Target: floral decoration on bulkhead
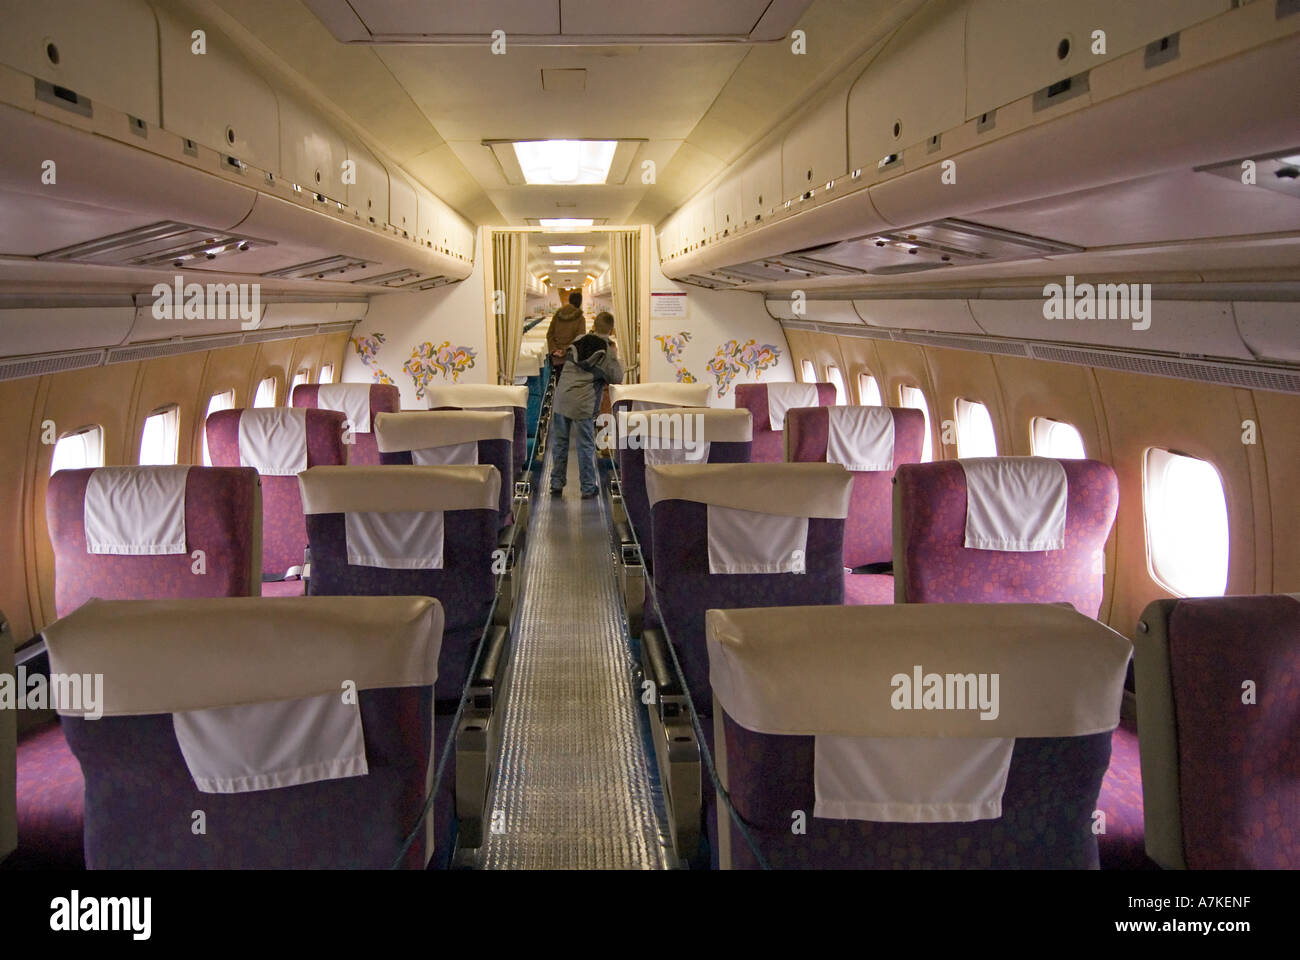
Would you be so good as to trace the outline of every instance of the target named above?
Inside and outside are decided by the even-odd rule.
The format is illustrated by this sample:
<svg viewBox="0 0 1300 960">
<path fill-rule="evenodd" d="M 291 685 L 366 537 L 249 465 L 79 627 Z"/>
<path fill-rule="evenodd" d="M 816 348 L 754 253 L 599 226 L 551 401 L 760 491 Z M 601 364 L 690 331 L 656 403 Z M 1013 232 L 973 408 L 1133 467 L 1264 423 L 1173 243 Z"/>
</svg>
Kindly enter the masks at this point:
<svg viewBox="0 0 1300 960">
<path fill-rule="evenodd" d="M 410 358 L 403 364 L 403 369 L 411 378 L 416 388 L 417 398 L 423 399 L 427 387 L 438 377 L 458 382 L 460 375 L 475 366 L 476 350 L 466 345 L 451 346 L 451 341 L 447 340 L 436 346 L 429 341 L 420 344 L 412 349 Z"/>
<path fill-rule="evenodd" d="M 733 339 L 720 346 L 707 366 L 717 385 L 716 396 L 725 396 L 735 379 L 742 374 L 760 381 L 762 372 L 777 366 L 781 356 L 781 349 L 773 344 L 758 344 L 756 340 L 750 339 L 742 343 L 738 340 Z"/>
<path fill-rule="evenodd" d="M 690 331 L 682 331 L 676 334 L 661 334 L 653 337 L 659 344 L 668 362 L 675 372 L 677 383 L 697 383 L 696 377 L 688 371 L 682 363 L 682 355 L 687 344 L 691 338 Z"/>
</svg>

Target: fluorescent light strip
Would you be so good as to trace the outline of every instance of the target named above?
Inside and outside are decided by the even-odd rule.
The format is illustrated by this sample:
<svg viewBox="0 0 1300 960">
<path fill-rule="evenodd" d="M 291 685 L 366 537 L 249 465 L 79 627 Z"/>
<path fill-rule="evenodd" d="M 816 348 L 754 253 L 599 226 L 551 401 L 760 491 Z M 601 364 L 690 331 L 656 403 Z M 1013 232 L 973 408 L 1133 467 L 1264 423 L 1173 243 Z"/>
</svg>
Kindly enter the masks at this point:
<svg viewBox="0 0 1300 960">
<path fill-rule="evenodd" d="M 566 254 L 571 253 L 582 253 L 586 251 L 586 246 L 582 245 L 549 245 L 549 252 L 553 254 L 562 253 Z"/>
<path fill-rule="evenodd" d="M 577 259 L 557 259 L 553 262 L 558 266 L 581 266 L 581 260 Z"/>
<path fill-rule="evenodd" d="M 544 228 L 568 229 L 573 228 L 588 228 L 593 226 L 594 220 L 590 218 L 543 218 L 539 220 L 539 225 Z"/>
</svg>

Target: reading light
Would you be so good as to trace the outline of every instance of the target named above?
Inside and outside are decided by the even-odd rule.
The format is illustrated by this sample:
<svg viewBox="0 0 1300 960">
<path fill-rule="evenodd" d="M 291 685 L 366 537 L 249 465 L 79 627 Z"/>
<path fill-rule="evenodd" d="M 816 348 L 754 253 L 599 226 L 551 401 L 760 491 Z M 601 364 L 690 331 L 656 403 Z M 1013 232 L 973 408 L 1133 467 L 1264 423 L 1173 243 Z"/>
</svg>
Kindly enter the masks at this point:
<svg viewBox="0 0 1300 960">
<path fill-rule="evenodd" d="M 539 220 L 540 226 L 544 228 L 588 228 L 593 226 L 594 220 L 591 218 L 544 218 Z"/>
<path fill-rule="evenodd" d="M 586 249 L 586 245 L 573 245 L 549 245 L 549 252 L 555 254 L 562 253 L 566 254 L 571 253 L 584 253 Z"/>
<path fill-rule="evenodd" d="M 583 185 L 602 184 L 606 182 L 617 145 L 616 141 L 570 140 L 517 141 L 512 145 L 526 184 L 556 185 Z"/>
</svg>

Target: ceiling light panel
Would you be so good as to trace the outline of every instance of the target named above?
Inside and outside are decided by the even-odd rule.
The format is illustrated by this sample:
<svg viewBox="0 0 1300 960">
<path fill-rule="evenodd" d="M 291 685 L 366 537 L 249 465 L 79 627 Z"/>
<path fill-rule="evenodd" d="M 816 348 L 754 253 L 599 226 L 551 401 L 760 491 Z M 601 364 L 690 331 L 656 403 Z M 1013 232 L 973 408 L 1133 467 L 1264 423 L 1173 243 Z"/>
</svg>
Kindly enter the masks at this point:
<svg viewBox="0 0 1300 960">
<path fill-rule="evenodd" d="M 538 222 L 542 228 L 564 229 L 587 228 L 593 227 L 594 222 L 593 218 L 541 218 Z"/>
<path fill-rule="evenodd" d="M 589 185 L 606 183 L 618 141 L 580 140 L 516 141 L 513 146 L 520 169 L 527 184 L 554 185 Z"/>
<path fill-rule="evenodd" d="M 549 252 L 553 254 L 584 253 L 586 250 L 586 245 L 580 245 L 563 244 L 559 245 L 549 245 Z"/>
<path fill-rule="evenodd" d="M 553 263 L 557 266 L 581 266 L 581 259 L 556 259 Z"/>
</svg>

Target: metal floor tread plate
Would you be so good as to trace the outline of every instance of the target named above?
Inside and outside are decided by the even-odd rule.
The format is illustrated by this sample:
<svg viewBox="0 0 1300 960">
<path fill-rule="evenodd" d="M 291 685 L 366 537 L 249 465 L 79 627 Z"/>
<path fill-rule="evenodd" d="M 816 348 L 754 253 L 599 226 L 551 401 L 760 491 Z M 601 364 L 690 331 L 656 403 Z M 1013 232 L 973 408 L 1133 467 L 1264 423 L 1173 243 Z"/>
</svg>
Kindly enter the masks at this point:
<svg viewBox="0 0 1300 960">
<path fill-rule="evenodd" d="M 570 458 L 564 499 L 549 497 L 550 457 L 538 488 L 523 565 L 522 587 L 496 775 L 483 844 L 465 864 L 480 869 L 667 869 L 673 863 L 662 813 L 663 801 L 644 735 L 635 678 L 636 664 L 627 640 L 610 546 L 609 522 L 603 497 L 579 500 L 576 455 Z"/>
</svg>

